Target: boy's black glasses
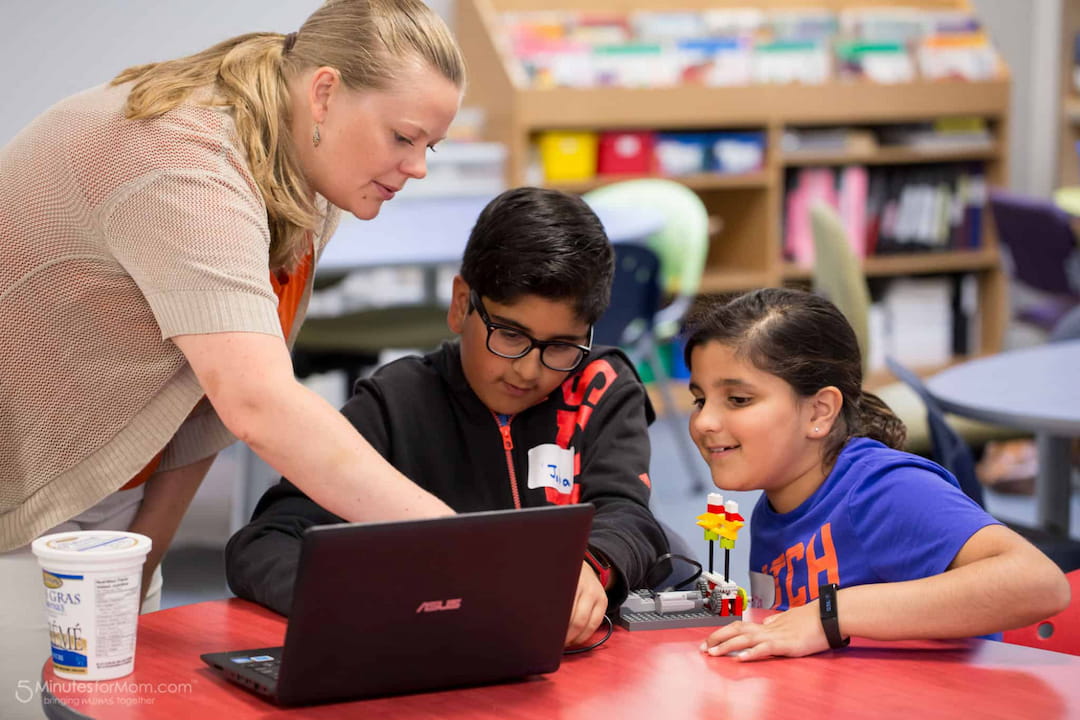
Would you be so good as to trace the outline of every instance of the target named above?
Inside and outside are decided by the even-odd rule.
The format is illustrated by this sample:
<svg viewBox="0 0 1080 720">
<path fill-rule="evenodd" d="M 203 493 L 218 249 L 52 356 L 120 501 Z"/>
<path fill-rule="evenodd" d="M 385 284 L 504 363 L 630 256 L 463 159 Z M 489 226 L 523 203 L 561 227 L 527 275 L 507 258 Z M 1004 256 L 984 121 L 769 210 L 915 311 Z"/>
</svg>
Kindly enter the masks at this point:
<svg viewBox="0 0 1080 720">
<path fill-rule="evenodd" d="M 542 364 L 552 370 L 560 372 L 574 371 L 591 351 L 593 327 L 589 327 L 589 340 L 586 346 L 560 341 L 538 341 L 517 328 L 492 322 L 477 292 L 473 289 L 470 293 L 470 302 L 487 328 L 487 347 L 489 351 L 498 356 L 509 359 L 517 359 L 525 356 L 535 348 L 540 348 L 540 359 Z"/>
</svg>

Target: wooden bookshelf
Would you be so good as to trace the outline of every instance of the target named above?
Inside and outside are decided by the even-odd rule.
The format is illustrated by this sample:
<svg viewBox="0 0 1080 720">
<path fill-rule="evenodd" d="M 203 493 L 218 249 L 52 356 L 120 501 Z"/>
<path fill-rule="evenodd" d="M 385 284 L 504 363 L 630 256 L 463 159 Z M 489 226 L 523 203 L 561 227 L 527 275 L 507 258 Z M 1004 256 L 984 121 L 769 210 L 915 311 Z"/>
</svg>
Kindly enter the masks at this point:
<svg viewBox="0 0 1080 720">
<path fill-rule="evenodd" d="M 1063 117 L 1066 123 L 1073 125 L 1080 123 L 1080 97 L 1070 96 L 1063 98 Z"/>
<path fill-rule="evenodd" d="M 724 293 L 809 279 L 809 271 L 784 262 L 780 251 L 785 169 L 811 165 L 909 165 L 976 161 L 984 163 L 990 186 L 1003 186 L 1007 177 L 1007 144 L 1011 82 L 1006 69 L 994 80 L 979 82 L 921 80 L 902 84 L 879 84 L 863 81 L 839 81 L 818 85 L 755 85 L 738 87 L 590 88 L 530 88 L 522 65 L 512 56 L 508 39 L 500 32 L 502 12 L 566 9 L 587 12 L 624 12 L 637 9 L 670 10 L 670 0 L 456 0 L 456 33 L 466 54 L 470 75 L 465 104 L 485 109 L 485 139 L 503 142 L 508 148 L 508 184 L 526 184 L 532 147 L 538 133 L 549 130 L 690 129 L 732 129 L 763 132 L 766 139 L 765 168 L 746 175 L 697 175 L 677 179 L 698 192 L 722 230 L 712 238 L 701 285 L 702 293 Z M 933 120 L 944 116 L 976 116 L 984 119 L 993 137 L 990 146 L 921 149 L 882 147 L 869 152 L 782 153 L 779 142 L 787 128 L 837 125 L 861 127 Z M 978 278 L 980 317 L 978 353 L 996 352 L 1001 346 L 1007 317 L 1006 288 L 992 222 L 986 212 L 981 248 L 971 251 L 870 257 L 864 265 L 869 277 L 958 273 L 972 273 Z M 972 10 L 969 0 L 761 0 L 756 7 L 827 7 L 835 10 L 876 5 Z M 686 10 L 747 6 L 746 0 L 680 0 L 678 7 Z M 565 191 L 584 192 L 624 178 L 610 175 L 583 182 L 552 184 Z"/>
<path fill-rule="evenodd" d="M 1001 149 L 995 144 L 990 147 L 971 147 L 919 149 L 896 147 L 882 147 L 867 151 L 802 151 L 783 153 L 781 160 L 782 165 L 790 167 L 809 166 L 878 165 L 901 165 L 996 160 L 1001 154 Z"/>
<path fill-rule="evenodd" d="M 965 251 L 931 252 L 867 257 L 863 263 L 863 271 L 869 277 L 882 277 L 912 275 L 929 275 L 947 273 L 959 273 L 992 271 L 1000 265 L 1000 258 L 996 249 L 986 248 L 977 250 Z M 784 262 L 783 269 L 784 280 L 804 280 L 812 277 L 810 268 Z"/>
<path fill-rule="evenodd" d="M 772 180 L 765 171 L 736 174 L 707 173 L 695 174 L 670 178 L 680 182 L 695 190 L 700 191 L 722 189 L 753 188 L 766 188 Z M 576 182 L 562 182 L 548 183 L 549 186 L 566 192 L 583 193 L 616 182 L 645 177 L 659 177 L 655 175 L 631 175 L 601 175 L 591 180 Z"/>
<path fill-rule="evenodd" d="M 1060 101 L 1059 144 L 1057 178 L 1058 187 L 1080 185 L 1080 155 L 1077 151 L 1076 144 L 1080 139 L 1080 92 L 1075 88 L 1073 78 L 1073 49 L 1074 39 L 1080 31 L 1080 0 L 1062 0 L 1061 6 L 1060 65 Z"/>
<path fill-rule="evenodd" d="M 703 275 L 700 290 L 702 294 L 719 294 L 743 291 L 750 288 L 773 286 L 779 284 L 771 274 L 767 272 L 715 270 L 707 268 Z"/>
</svg>

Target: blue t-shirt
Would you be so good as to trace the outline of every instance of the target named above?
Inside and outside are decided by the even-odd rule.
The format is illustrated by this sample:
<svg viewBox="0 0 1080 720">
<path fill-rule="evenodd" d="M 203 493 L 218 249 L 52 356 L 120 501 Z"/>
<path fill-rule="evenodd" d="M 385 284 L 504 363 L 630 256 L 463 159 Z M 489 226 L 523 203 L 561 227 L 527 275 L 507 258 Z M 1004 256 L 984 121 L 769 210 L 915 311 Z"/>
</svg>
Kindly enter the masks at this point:
<svg viewBox="0 0 1080 720">
<path fill-rule="evenodd" d="M 751 569 L 773 577 L 776 609 L 784 610 L 815 600 L 820 584 L 835 582 L 842 587 L 919 579 L 944 572 L 969 538 L 981 528 L 998 522 L 961 491 L 956 480 L 947 470 L 924 458 L 892 449 L 868 438 L 854 438 L 847 443 L 822 486 L 797 508 L 787 513 L 775 513 L 763 493 L 755 506 L 751 521 Z"/>
</svg>

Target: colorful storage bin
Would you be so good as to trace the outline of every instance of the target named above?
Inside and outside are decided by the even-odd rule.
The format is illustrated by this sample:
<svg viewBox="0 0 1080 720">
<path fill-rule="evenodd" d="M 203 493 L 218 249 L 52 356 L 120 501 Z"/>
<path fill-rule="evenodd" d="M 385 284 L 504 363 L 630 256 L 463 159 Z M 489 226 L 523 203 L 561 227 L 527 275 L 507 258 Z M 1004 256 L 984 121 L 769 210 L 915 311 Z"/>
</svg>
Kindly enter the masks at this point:
<svg viewBox="0 0 1080 720">
<path fill-rule="evenodd" d="M 545 181 L 552 182 L 583 181 L 595 178 L 597 168 L 597 154 L 598 138 L 595 132 L 561 131 L 546 131 L 539 134 L 538 144 Z"/>
<path fill-rule="evenodd" d="M 654 172 L 656 166 L 654 154 L 655 136 L 653 132 L 639 132 L 612 131 L 601 133 L 599 138 L 597 171 L 600 175 L 623 174 L 645 174 Z"/>
</svg>

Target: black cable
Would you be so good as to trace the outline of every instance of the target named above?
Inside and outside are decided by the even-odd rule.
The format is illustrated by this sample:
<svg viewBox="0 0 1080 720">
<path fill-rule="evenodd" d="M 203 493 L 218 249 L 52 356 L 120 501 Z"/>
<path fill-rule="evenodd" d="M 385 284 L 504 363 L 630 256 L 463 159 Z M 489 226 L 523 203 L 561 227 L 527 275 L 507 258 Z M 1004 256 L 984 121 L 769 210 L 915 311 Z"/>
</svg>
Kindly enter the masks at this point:
<svg viewBox="0 0 1080 720">
<path fill-rule="evenodd" d="M 566 650 L 563 653 L 564 655 L 577 654 L 592 650 L 601 645 L 609 639 L 613 632 L 613 622 L 607 615 L 603 615 L 603 620 L 607 625 L 607 632 L 601 639 L 591 645 L 584 647 Z"/>
<path fill-rule="evenodd" d="M 703 569 L 702 565 L 694 559 L 683 555 L 671 553 L 665 553 L 656 559 L 646 574 L 646 577 L 651 577 L 653 573 L 661 563 L 671 559 L 679 559 L 694 566 L 696 570 L 692 575 L 676 583 L 669 584 L 668 587 L 661 590 L 664 591 L 679 588 L 694 582 L 701 576 Z"/>
</svg>

